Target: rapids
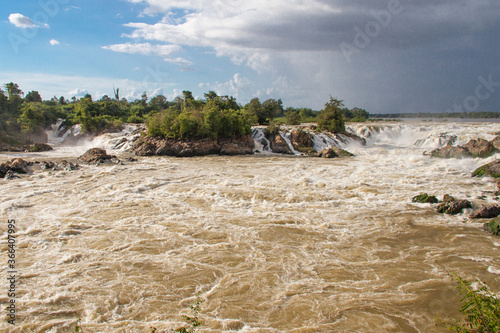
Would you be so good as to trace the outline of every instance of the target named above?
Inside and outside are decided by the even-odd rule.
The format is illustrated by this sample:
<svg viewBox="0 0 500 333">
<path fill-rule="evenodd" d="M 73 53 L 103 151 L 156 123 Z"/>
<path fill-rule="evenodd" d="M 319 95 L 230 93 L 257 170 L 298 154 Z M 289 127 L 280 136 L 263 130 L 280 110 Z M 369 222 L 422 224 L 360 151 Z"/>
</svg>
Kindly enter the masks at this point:
<svg viewBox="0 0 500 333">
<path fill-rule="evenodd" d="M 448 274 L 453 272 L 470 279 L 477 277 L 498 291 L 500 287 L 500 239 L 481 230 L 483 221 L 469 221 L 467 212 L 458 216 L 438 215 L 430 204 L 413 204 L 410 199 L 423 191 L 441 198 L 445 193 L 483 203 L 495 203 L 493 179 L 469 177 L 474 169 L 500 155 L 484 159 L 431 159 L 423 152 L 442 146 L 452 137 L 458 144 L 479 137 L 491 140 L 500 129 L 500 123 L 403 123 L 399 124 L 351 125 L 348 130 L 366 139 L 365 147 L 353 142 L 340 145 L 357 156 L 344 159 L 327 159 L 275 155 L 265 151 L 263 140 L 260 147 L 265 154 L 239 157 L 212 156 L 196 158 L 139 157 L 137 162 L 116 165 L 82 166 L 79 171 L 54 171 L 38 170 L 17 180 L 1 180 L 1 252 L 7 254 L 7 219 L 16 219 L 17 267 L 20 278 L 16 294 L 17 318 L 16 327 L 0 322 L 0 332 L 73 332 L 77 317 L 81 318 L 84 332 L 151 332 L 152 325 L 160 331 L 182 327 L 182 314 L 190 315 L 189 306 L 198 292 L 201 300 L 201 332 L 448 332 L 444 327 L 435 327 L 435 318 L 454 321 L 459 318 L 459 298 Z M 99 146 L 120 157 L 129 156 L 126 145 L 111 149 L 131 132 L 129 128 L 124 133 L 102 137 L 77 147 L 57 147 L 53 152 L 30 154 L 0 154 L 1 162 L 17 157 L 32 160 L 74 159 L 89 148 Z M 0 287 L 0 301 L 5 309 L 8 285 L 4 277 Z M 3 254 L 2 277 L 7 275 L 7 256 Z"/>
</svg>

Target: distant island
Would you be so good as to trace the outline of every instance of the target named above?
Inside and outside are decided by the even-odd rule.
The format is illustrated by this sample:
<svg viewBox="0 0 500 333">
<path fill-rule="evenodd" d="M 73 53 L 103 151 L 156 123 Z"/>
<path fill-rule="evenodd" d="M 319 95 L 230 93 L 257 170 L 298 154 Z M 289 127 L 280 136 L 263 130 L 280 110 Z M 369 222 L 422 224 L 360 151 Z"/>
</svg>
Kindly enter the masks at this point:
<svg viewBox="0 0 500 333">
<path fill-rule="evenodd" d="M 124 123 L 146 123 L 148 128 L 147 136 L 153 138 L 190 141 L 208 139 L 213 140 L 243 138 L 251 134 L 251 126 L 256 125 L 278 126 L 281 124 L 296 125 L 307 122 L 318 123 L 318 130 L 323 130 L 340 133 L 345 132 L 345 121 L 366 121 L 370 116 L 366 110 L 358 108 L 347 109 L 342 101 L 331 97 L 322 111 L 305 108 L 284 107 L 281 100 L 270 99 L 262 102 L 256 97 L 245 105 L 239 104 L 233 96 L 219 96 L 214 90 L 204 94 L 204 99 L 196 99 L 190 91 L 184 91 L 171 102 L 162 94 L 149 99 L 145 91 L 140 98 L 132 101 L 120 97 L 119 89 L 113 89 L 114 97 L 106 95 L 96 101 L 88 94 L 78 100 L 75 96 L 69 100 L 55 96 L 49 100 L 43 100 L 37 90 L 25 94 L 16 83 L 11 82 L 4 85 L 5 90 L 0 88 L 0 150 L 25 149 L 26 145 L 37 142 L 46 143 L 48 139 L 46 131 L 60 119 L 64 120 L 61 125 L 68 128 L 79 123 L 83 132 L 90 136 L 111 132 L 122 131 Z"/>
</svg>

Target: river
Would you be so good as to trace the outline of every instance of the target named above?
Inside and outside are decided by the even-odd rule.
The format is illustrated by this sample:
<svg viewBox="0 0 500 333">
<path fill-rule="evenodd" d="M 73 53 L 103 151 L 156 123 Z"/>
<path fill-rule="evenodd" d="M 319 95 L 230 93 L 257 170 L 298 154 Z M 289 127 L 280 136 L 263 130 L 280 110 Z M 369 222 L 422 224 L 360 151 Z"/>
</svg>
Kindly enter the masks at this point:
<svg viewBox="0 0 500 333">
<path fill-rule="evenodd" d="M 328 159 L 262 154 L 241 157 L 213 156 L 193 158 L 139 157 L 138 161 L 117 165 L 82 166 L 79 171 L 50 171 L 37 169 L 31 174 L 15 180 L 0 180 L 2 253 L 7 253 L 7 219 L 16 220 L 16 267 L 19 278 L 16 293 L 17 318 L 15 327 L 1 321 L 0 330 L 7 332 L 73 332 L 78 316 L 85 332 L 150 332 L 153 326 L 159 331 L 180 328 L 197 293 L 202 302 L 199 318 L 203 324 L 196 332 L 447 332 L 444 326 L 437 328 L 435 318 L 453 321 L 460 318 L 460 299 L 449 274 L 454 272 L 468 279 L 479 278 L 496 290 L 500 289 L 500 239 L 482 231 L 483 220 L 468 220 L 469 210 L 458 216 L 441 215 L 429 204 L 412 204 L 412 197 L 424 192 L 441 197 L 446 194 L 484 204 L 498 203 L 494 196 L 496 185 L 491 178 L 470 178 L 472 170 L 500 156 L 483 159 L 432 159 L 423 153 L 442 145 L 453 135 L 460 144 L 478 136 L 490 140 L 500 131 L 499 123 L 449 123 L 352 124 L 350 130 L 367 139 L 366 147 L 355 143 L 342 146 L 357 156 L 352 158 Z M 73 159 L 92 146 L 99 145 L 122 157 L 130 156 L 126 151 L 110 149 L 106 138 L 81 147 L 58 147 L 52 152 L 32 154 L 0 154 L 2 162 L 18 156 L 31 161 Z M 0 289 L 0 303 L 7 304 L 8 283 L 4 277 Z M 7 276 L 7 256 L 2 254 L 1 277 Z"/>
</svg>

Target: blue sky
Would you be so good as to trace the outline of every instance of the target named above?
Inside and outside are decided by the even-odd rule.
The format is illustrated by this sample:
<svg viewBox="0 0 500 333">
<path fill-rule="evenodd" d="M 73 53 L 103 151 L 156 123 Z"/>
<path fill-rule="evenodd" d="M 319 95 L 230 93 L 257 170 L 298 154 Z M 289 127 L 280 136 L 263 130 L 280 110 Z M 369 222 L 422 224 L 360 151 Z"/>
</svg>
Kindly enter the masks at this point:
<svg viewBox="0 0 500 333">
<path fill-rule="evenodd" d="M 0 40 L 0 83 L 16 82 L 25 93 L 37 89 L 45 100 L 54 96 L 79 97 L 88 92 L 98 99 L 106 94 L 112 96 L 114 87 L 120 88 L 121 96 L 133 100 L 146 91 L 150 97 L 161 93 L 171 100 L 185 89 L 200 97 L 211 89 L 222 95 L 232 95 L 243 105 L 253 97 L 282 99 L 285 106 L 321 108 L 331 95 L 343 99 L 347 106 L 364 108 L 372 113 L 391 112 L 500 111 L 500 19 L 500 5 L 497 0 L 465 1 L 431 0 L 255 0 L 168 0 L 17 0 L 3 3 L 0 12 L 0 25 L 4 33 Z"/>
</svg>

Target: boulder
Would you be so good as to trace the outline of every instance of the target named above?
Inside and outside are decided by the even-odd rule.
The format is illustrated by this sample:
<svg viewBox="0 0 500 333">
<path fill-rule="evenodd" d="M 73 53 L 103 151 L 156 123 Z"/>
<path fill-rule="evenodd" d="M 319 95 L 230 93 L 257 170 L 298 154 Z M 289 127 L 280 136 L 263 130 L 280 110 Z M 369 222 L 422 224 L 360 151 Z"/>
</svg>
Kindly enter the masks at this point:
<svg viewBox="0 0 500 333">
<path fill-rule="evenodd" d="M 431 157 L 444 158 L 459 158 L 470 157 L 471 155 L 469 151 L 465 148 L 460 146 L 455 146 L 447 145 L 447 146 L 440 148 L 434 150 L 430 152 Z"/>
<path fill-rule="evenodd" d="M 493 206 L 485 207 L 473 212 L 470 216 L 470 218 L 474 219 L 479 218 L 494 218 L 500 215 L 500 206 L 496 205 Z"/>
<path fill-rule="evenodd" d="M 29 172 L 29 166 L 30 164 L 22 159 L 18 158 L 16 158 L 12 160 L 7 162 L 0 165 L 0 178 L 4 178 L 9 171 L 17 173 L 20 173 L 25 174 Z"/>
<path fill-rule="evenodd" d="M 96 163 L 101 163 L 107 160 L 111 160 L 114 156 L 111 156 L 107 154 L 106 150 L 99 148 L 94 148 L 90 149 L 78 158 L 80 160 L 89 164 Z"/>
<path fill-rule="evenodd" d="M 310 135 L 301 129 L 298 129 L 293 131 L 292 130 L 290 140 L 292 144 L 296 150 L 300 150 L 300 148 L 311 148 L 315 145 Z"/>
<path fill-rule="evenodd" d="M 491 141 L 489 142 L 498 150 L 500 150 L 500 135 L 498 136 L 494 139 Z"/>
<path fill-rule="evenodd" d="M 496 160 L 488 164 L 482 166 L 475 170 L 472 174 L 473 177 L 492 176 L 490 177 L 496 178 L 500 178 L 500 160 Z"/>
<path fill-rule="evenodd" d="M 483 139 L 478 139 L 476 140 L 471 140 L 466 144 L 462 147 L 466 149 L 467 149 L 472 157 L 479 157 L 483 158 L 488 157 L 495 153 L 496 149 L 494 145 L 491 143 Z"/>
<path fill-rule="evenodd" d="M 484 227 L 485 231 L 492 233 L 493 235 L 500 236 L 500 218 L 496 218 L 487 223 L 484 224 Z"/>
<path fill-rule="evenodd" d="M 275 135 L 270 135 L 268 138 L 271 144 L 271 149 L 274 153 L 281 154 L 293 154 L 293 153 L 285 140 L 279 133 Z"/>
<path fill-rule="evenodd" d="M 338 157 L 351 157 L 355 156 L 355 155 L 343 149 L 336 147 L 331 147 L 335 153 L 336 153 Z"/>
<path fill-rule="evenodd" d="M 332 148 L 327 148 L 329 149 L 324 149 L 320 151 L 317 153 L 317 157 L 329 158 L 333 158 L 338 157 L 338 156 Z"/>
<path fill-rule="evenodd" d="M 461 213 L 463 209 L 470 208 L 472 208 L 472 204 L 467 200 L 457 200 L 452 197 L 448 195 L 445 195 L 444 199 L 443 197 L 443 202 L 438 205 L 437 208 L 437 212 L 439 213 L 443 213 L 447 214 L 454 215 Z"/>
<path fill-rule="evenodd" d="M 54 150 L 52 149 L 54 148 L 49 145 L 44 143 L 35 143 L 29 147 L 29 152 L 42 152 Z"/>
<path fill-rule="evenodd" d="M 413 197 L 412 202 L 419 203 L 438 203 L 439 201 L 435 196 L 431 196 L 426 193 L 425 193 L 417 196 Z"/>
</svg>

